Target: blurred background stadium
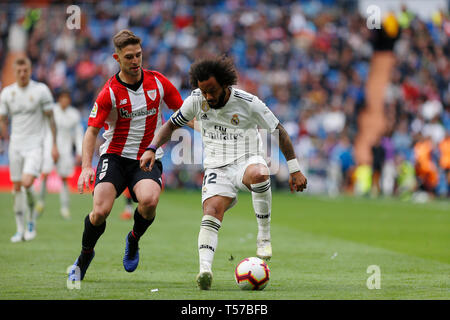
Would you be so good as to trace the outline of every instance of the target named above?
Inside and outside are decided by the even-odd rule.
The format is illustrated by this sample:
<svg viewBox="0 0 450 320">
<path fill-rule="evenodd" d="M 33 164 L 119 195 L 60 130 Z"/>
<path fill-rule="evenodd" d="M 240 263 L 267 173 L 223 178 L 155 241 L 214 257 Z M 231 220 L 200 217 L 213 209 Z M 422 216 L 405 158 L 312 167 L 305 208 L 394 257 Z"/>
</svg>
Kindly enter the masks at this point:
<svg viewBox="0 0 450 320">
<path fill-rule="evenodd" d="M 144 67 L 162 72 L 174 83 L 184 99 L 191 93 L 187 71 L 194 60 L 207 54 L 226 54 L 234 58 L 239 74 L 239 87 L 259 96 L 273 111 L 290 134 L 308 183 L 307 195 L 296 197 L 288 193 L 288 173 L 283 155 L 276 148 L 269 151 L 273 162 L 279 159 L 279 169 L 273 172 L 273 219 L 271 225 L 274 255 L 270 262 L 271 282 L 265 291 L 249 294 L 235 287 L 233 272 L 236 262 L 255 253 L 255 220 L 250 193 L 241 193 L 239 202 L 227 216 L 215 257 L 214 286 L 207 294 L 198 290 L 194 280 L 197 273 L 197 237 L 201 212 L 200 189 L 202 178 L 201 164 L 175 164 L 177 140 L 165 146 L 164 169 L 165 188 L 173 190 L 164 193 L 159 202 L 157 222 L 142 243 L 140 268 L 132 274 L 122 271 L 123 241 L 132 221 L 121 219 L 122 200 L 114 206 L 105 234 L 96 247 L 97 255 L 81 290 L 68 290 L 65 272 L 79 251 L 82 221 L 92 206 L 92 196 L 74 192 L 79 168 L 72 178 L 72 220 L 58 217 L 60 179 L 54 171 L 48 180 L 48 194 L 45 214 L 39 218 L 37 240 L 13 244 L 8 240 L 14 229 L 12 187 L 10 183 L 7 151 L 0 154 L 0 248 L 0 300 L 7 299 L 224 299 L 228 301 L 252 299 L 288 299 L 286 307 L 293 306 L 291 299 L 449 299 L 450 273 L 449 193 L 450 145 L 450 21 L 448 0 L 348 0 L 294 0 L 151 1 L 123 0 L 101 1 L 0 1 L 0 89 L 13 82 L 12 62 L 17 55 L 27 53 L 33 62 L 33 79 L 47 84 L 56 98 L 63 89 L 71 91 L 73 105 L 81 111 L 85 129 L 95 97 L 107 79 L 118 71 L 111 38 L 120 29 L 129 28 L 143 39 Z M 369 266 L 378 265 L 382 271 L 381 290 L 368 290 Z M 186 127 L 192 141 L 192 155 L 201 152 L 200 135 Z M 81 19 L 73 19 L 78 7 Z M 175 306 L 163 312 L 178 312 Z M 172 113 L 164 109 L 164 119 Z"/>
<path fill-rule="evenodd" d="M 450 30 L 449 1 L 372 1 L 380 8 L 381 28 L 370 30 L 368 25 L 370 1 L 313 0 L 297 1 L 286 0 L 272 1 L 241 0 L 207 1 L 155 1 L 118 0 L 108 1 L 0 1 L 0 44 L 1 88 L 14 81 L 11 66 L 11 59 L 20 52 L 27 52 L 33 63 L 33 79 L 47 83 L 55 96 L 63 89 L 70 89 L 73 103 L 82 113 L 85 128 L 95 98 L 107 79 L 117 72 L 117 64 L 112 57 L 113 47 L 111 38 L 120 29 L 129 28 L 143 39 L 144 67 L 162 72 L 173 82 L 185 99 L 190 93 L 188 70 L 194 60 L 207 54 L 227 54 L 233 58 L 239 73 L 239 87 L 259 96 L 277 116 L 290 134 L 304 172 L 308 179 L 308 193 L 336 196 L 340 194 L 383 195 L 421 201 L 434 197 L 448 198 L 450 173 L 450 49 L 449 42 Z M 164 160 L 165 188 L 200 188 L 202 180 L 201 165 L 175 165 L 170 159 L 172 144 L 167 146 Z M 272 176 L 275 189 L 288 189 L 288 173 L 284 158 L 280 153 L 280 169 Z M 7 152 L 0 155 L 1 189 L 10 190 Z M 79 28 L 69 29 L 67 22 L 71 14 L 66 11 L 71 4 L 79 7 L 81 15 Z M 49 181 L 49 191 L 58 191 L 58 178 L 55 173 Z M 191 130 L 193 140 L 200 140 L 199 136 Z M 171 112 L 166 109 L 163 117 L 167 120 Z M 75 171 L 73 184 L 79 175 Z"/>
</svg>

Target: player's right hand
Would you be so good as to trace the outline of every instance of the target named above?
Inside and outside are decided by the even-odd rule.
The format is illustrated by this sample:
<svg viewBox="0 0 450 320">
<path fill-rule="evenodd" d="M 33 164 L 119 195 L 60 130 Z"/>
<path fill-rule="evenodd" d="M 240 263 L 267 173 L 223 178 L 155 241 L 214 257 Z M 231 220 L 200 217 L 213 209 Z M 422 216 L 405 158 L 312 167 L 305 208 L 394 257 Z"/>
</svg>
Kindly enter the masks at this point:
<svg viewBox="0 0 450 320">
<path fill-rule="evenodd" d="M 152 151 L 152 150 L 148 150 L 144 152 L 140 160 L 140 166 L 141 170 L 148 172 L 151 171 L 155 162 L 155 152 Z"/>
<path fill-rule="evenodd" d="M 93 168 L 83 168 L 78 180 L 78 190 L 80 194 L 82 194 L 85 186 L 87 190 L 90 190 L 90 185 L 94 182 L 95 176 L 95 172 Z"/>
</svg>

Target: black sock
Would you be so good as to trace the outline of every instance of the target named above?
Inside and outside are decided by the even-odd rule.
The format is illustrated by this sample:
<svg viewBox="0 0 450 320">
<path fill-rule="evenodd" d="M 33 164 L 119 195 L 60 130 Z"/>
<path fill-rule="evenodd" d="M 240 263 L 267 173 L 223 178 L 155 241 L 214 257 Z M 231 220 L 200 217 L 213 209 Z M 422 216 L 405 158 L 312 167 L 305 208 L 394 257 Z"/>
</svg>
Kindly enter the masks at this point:
<svg viewBox="0 0 450 320">
<path fill-rule="evenodd" d="M 129 240 L 134 241 L 132 240 L 138 241 L 148 228 L 153 222 L 155 218 L 154 217 L 150 220 L 148 220 L 141 216 L 140 212 L 139 214 L 137 207 L 134 213 L 134 223 L 132 231 L 131 231 L 129 236 Z"/>
<path fill-rule="evenodd" d="M 85 226 L 82 238 L 82 253 L 86 253 L 87 254 L 92 253 L 97 241 L 104 232 L 105 230 L 106 225 L 106 221 L 101 224 L 102 225 L 96 226 L 95 226 L 90 222 L 89 215 L 87 215 L 85 219 Z"/>
</svg>

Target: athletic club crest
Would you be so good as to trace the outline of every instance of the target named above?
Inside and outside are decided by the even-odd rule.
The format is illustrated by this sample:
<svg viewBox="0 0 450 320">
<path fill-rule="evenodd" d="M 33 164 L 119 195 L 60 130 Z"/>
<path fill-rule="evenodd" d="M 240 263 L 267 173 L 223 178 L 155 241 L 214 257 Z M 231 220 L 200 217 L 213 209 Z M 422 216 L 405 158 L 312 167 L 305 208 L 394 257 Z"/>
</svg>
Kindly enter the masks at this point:
<svg viewBox="0 0 450 320">
<path fill-rule="evenodd" d="M 237 114 L 234 114 L 231 119 L 231 124 L 236 125 L 236 127 L 239 123 L 239 119 Z"/>
<path fill-rule="evenodd" d="M 156 98 L 156 94 L 157 96 L 156 89 L 151 89 L 153 90 L 148 90 L 147 93 L 148 96 L 153 102 Z"/>
</svg>

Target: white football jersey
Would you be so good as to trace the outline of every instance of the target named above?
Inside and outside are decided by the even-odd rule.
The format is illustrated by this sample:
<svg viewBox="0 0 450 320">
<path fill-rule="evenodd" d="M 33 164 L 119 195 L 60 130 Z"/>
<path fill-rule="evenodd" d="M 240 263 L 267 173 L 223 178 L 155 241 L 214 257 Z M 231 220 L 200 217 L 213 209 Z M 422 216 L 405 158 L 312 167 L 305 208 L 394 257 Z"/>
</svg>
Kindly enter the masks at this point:
<svg viewBox="0 0 450 320">
<path fill-rule="evenodd" d="M 204 159 L 203 164 L 205 168 L 214 168 L 221 167 L 234 162 L 244 157 L 248 157 L 256 155 L 265 156 L 263 153 L 262 142 L 258 129 L 264 129 L 271 133 L 275 130 L 279 121 L 265 104 L 257 97 L 242 90 L 230 87 L 231 93 L 228 101 L 222 108 L 217 110 L 210 108 L 206 100 L 201 93 L 200 89 L 194 90 L 188 98 L 186 98 L 180 109 L 171 116 L 171 122 L 179 126 L 183 126 L 195 117 L 200 123 L 200 127 L 204 150 Z"/>
<path fill-rule="evenodd" d="M 84 131 L 81 121 L 81 113 L 75 108 L 69 105 L 64 111 L 58 103 L 56 103 L 53 108 L 53 112 L 57 130 L 57 142 L 58 152 L 65 155 L 72 156 L 73 146 L 75 144 L 77 154 L 81 156 L 82 150 L 82 143 Z M 47 120 L 46 122 L 46 130 L 45 139 L 46 149 L 51 152 L 52 140 L 52 134 Z"/>
<path fill-rule="evenodd" d="M 17 83 L 12 84 L 4 88 L 0 95 L 0 115 L 10 116 L 11 120 L 11 127 L 10 144 L 16 148 L 22 149 L 29 148 L 33 146 L 42 146 L 45 132 L 45 120 L 44 111 L 51 110 L 54 102 L 49 88 L 43 83 L 31 80 L 25 88 L 19 87 Z"/>
</svg>

